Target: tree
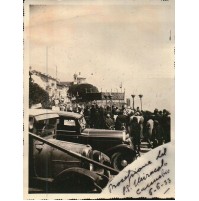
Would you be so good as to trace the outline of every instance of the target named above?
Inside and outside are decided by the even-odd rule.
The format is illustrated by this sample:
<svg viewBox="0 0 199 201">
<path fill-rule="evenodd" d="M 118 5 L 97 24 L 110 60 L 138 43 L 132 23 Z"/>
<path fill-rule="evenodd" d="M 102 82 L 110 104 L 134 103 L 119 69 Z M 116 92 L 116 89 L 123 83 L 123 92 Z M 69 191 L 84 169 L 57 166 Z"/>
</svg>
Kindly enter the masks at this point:
<svg viewBox="0 0 199 201">
<path fill-rule="evenodd" d="M 79 98 L 83 101 L 84 101 L 84 97 L 86 97 L 86 94 L 91 93 L 99 93 L 98 89 L 96 89 L 98 88 L 92 85 L 93 84 L 83 83 L 85 84 L 80 84 L 72 85 L 70 86 L 68 92 L 70 95 L 71 96 L 76 96 L 74 97 Z"/>
<path fill-rule="evenodd" d="M 31 77 L 31 73 L 29 73 L 29 107 L 30 107 L 35 104 L 41 103 L 43 108 L 47 108 L 51 106 L 50 105 L 49 96 L 47 92 L 37 84 L 33 82 L 33 81 Z"/>
</svg>

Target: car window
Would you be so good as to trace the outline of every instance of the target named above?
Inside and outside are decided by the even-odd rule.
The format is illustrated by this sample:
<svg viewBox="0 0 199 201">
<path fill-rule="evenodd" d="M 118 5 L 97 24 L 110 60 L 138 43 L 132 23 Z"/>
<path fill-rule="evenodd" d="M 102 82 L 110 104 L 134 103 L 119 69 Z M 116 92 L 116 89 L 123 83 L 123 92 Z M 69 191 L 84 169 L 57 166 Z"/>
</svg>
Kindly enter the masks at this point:
<svg viewBox="0 0 199 201">
<path fill-rule="evenodd" d="M 57 120 L 56 118 L 51 118 L 53 119 L 49 119 L 37 121 L 35 122 L 34 126 L 36 130 L 36 134 L 41 135 L 39 136 L 43 137 L 55 134 L 55 131 Z"/>
<path fill-rule="evenodd" d="M 49 119 L 48 122 L 49 125 L 55 125 L 57 123 L 57 119 L 55 118 L 51 118 L 53 119 Z"/>
<path fill-rule="evenodd" d="M 75 121 L 70 119 L 65 119 L 64 122 L 64 126 L 75 126 Z"/>
<path fill-rule="evenodd" d="M 57 126 L 57 130 L 58 132 L 61 131 L 77 131 L 76 120 L 70 117 L 60 117 L 59 122 Z"/>
</svg>

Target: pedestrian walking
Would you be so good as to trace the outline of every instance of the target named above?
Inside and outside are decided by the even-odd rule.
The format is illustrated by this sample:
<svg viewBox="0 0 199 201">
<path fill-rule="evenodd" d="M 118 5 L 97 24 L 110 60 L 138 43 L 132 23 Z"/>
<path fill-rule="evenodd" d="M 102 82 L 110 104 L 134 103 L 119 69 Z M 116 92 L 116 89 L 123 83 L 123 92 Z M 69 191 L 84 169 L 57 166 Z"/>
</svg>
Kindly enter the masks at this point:
<svg viewBox="0 0 199 201">
<path fill-rule="evenodd" d="M 163 142 L 164 136 L 164 132 L 162 127 L 157 120 L 154 120 L 154 127 L 152 131 L 152 136 L 153 148 L 155 148 L 163 144 L 164 140 Z"/>
<path fill-rule="evenodd" d="M 138 120 L 136 116 L 135 115 L 130 123 L 130 137 L 133 143 L 135 149 L 139 156 L 140 154 L 140 126 L 138 122 Z"/>
</svg>

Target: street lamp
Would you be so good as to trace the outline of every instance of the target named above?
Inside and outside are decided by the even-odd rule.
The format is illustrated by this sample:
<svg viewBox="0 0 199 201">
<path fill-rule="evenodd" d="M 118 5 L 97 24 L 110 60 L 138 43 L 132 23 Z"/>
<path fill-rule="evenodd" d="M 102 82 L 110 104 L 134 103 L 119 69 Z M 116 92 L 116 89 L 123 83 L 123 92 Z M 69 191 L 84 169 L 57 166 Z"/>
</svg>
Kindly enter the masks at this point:
<svg viewBox="0 0 199 201">
<path fill-rule="evenodd" d="M 142 99 L 143 95 L 141 94 L 140 93 L 139 98 L 140 98 L 141 110 L 142 112 Z"/>
<path fill-rule="evenodd" d="M 134 101 L 135 95 L 131 95 L 133 99 L 133 111 L 135 109 L 134 106 Z"/>
</svg>

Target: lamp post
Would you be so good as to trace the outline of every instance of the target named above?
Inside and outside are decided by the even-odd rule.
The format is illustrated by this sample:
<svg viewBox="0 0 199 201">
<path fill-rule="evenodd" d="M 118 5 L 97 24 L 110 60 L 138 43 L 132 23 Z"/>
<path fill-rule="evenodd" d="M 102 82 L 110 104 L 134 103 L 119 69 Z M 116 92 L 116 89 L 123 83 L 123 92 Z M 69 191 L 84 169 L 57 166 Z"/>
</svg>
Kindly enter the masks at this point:
<svg viewBox="0 0 199 201">
<path fill-rule="evenodd" d="M 142 112 L 142 99 L 143 95 L 141 94 L 140 93 L 139 98 L 140 98 L 141 110 Z"/>
<path fill-rule="evenodd" d="M 134 101 L 135 95 L 131 95 L 133 99 L 133 111 L 135 109 L 134 105 Z"/>
</svg>

